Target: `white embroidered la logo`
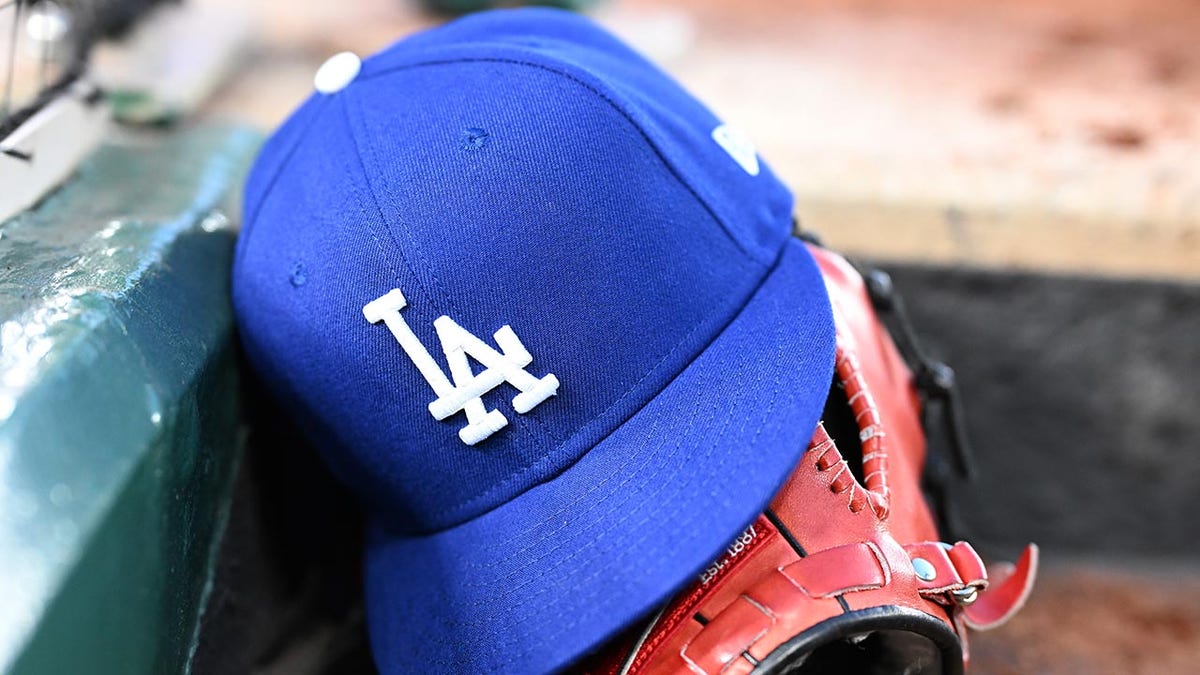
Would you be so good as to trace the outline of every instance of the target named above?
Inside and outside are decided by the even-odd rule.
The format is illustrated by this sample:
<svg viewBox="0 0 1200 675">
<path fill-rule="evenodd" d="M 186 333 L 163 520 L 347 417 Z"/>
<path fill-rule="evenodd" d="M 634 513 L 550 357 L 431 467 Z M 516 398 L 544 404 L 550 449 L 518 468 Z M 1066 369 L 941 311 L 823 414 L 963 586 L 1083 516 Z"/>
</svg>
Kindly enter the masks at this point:
<svg viewBox="0 0 1200 675">
<path fill-rule="evenodd" d="M 506 381 L 520 391 L 512 400 L 513 408 L 523 415 L 556 393 L 560 382 L 553 373 L 539 379 L 524 370 L 533 359 L 509 325 L 505 325 L 493 335 L 501 351 L 497 351 L 461 327 L 446 315 L 433 321 L 453 378 L 453 384 L 399 314 L 408 303 L 399 289 L 395 289 L 363 306 L 364 317 L 373 324 L 383 321 L 438 397 L 427 406 L 435 419 L 443 420 L 460 411 L 465 411 L 469 423 L 459 431 L 459 438 L 468 445 L 475 445 L 507 425 L 508 419 L 498 410 L 487 410 L 481 397 Z M 467 359 L 468 355 L 486 367 L 481 373 L 474 375 Z"/>
</svg>

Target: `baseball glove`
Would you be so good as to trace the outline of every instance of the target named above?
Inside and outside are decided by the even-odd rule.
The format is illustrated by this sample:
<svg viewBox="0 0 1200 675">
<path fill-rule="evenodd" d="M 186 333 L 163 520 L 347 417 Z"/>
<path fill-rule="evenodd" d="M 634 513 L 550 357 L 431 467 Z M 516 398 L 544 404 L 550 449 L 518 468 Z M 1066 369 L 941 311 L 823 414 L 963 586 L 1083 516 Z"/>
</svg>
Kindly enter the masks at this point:
<svg viewBox="0 0 1200 675">
<path fill-rule="evenodd" d="M 924 675 L 962 672 L 968 661 L 966 628 L 987 629 L 1003 623 L 1024 604 L 1036 574 L 1037 548 L 1030 544 L 1017 563 L 986 567 L 969 542 L 944 543 L 939 533 L 950 527 L 939 485 L 950 466 L 965 474 L 970 470 L 951 370 L 927 358 L 918 347 L 886 274 L 871 271 L 865 279 L 844 259 L 810 242 L 826 282 L 834 309 L 838 343 L 834 381 L 821 422 L 798 466 L 764 512 L 690 585 L 642 626 L 636 627 L 584 669 L 596 675 L 779 673 L 903 673 Z M 927 452 L 926 435 L 930 415 L 936 408 L 948 425 L 951 453 Z"/>
</svg>

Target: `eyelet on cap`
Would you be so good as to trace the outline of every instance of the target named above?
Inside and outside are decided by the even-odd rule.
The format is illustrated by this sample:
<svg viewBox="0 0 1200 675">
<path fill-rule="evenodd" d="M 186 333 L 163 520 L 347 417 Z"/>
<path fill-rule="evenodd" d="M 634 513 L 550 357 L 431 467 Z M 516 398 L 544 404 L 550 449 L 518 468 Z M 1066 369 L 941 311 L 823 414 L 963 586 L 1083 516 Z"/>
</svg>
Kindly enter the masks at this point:
<svg viewBox="0 0 1200 675">
<path fill-rule="evenodd" d="M 314 86 L 317 91 L 324 94 L 331 94 L 341 90 L 354 80 L 361 70 L 361 60 L 356 54 L 347 51 L 336 54 L 327 59 L 318 69 L 314 76 Z"/>
</svg>

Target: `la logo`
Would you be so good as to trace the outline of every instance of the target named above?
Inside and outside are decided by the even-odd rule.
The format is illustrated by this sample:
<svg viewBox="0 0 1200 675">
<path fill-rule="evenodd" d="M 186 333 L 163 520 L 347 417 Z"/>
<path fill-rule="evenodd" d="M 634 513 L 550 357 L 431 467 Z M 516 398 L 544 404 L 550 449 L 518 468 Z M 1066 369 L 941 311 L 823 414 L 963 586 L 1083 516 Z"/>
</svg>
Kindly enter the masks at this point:
<svg viewBox="0 0 1200 675">
<path fill-rule="evenodd" d="M 487 410 L 481 397 L 506 381 L 520 391 L 512 400 L 513 408 L 523 415 L 556 393 L 560 381 L 552 373 L 539 379 L 524 370 L 533 359 L 509 325 L 505 325 L 493 334 L 500 353 L 461 327 L 447 316 L 441 316 L 433 322 L 450 370 L 453 384 L 401 316 L 400 311 L 408 304 L 400 289 L 395 289 L 363 306 L 364 317 L 372 324 L 383 321 L 438 397 L 427 406 L 435 420 L 443 420 L 461 411 L 466 413 L 468 424 L 459 431 L 458 436 L 466 445 L 475 445 L 507 425 L 508 420 L 498 409 Z M 467 360 L 468 355 L 486 368 L 475 375 Z"/>
</svg>

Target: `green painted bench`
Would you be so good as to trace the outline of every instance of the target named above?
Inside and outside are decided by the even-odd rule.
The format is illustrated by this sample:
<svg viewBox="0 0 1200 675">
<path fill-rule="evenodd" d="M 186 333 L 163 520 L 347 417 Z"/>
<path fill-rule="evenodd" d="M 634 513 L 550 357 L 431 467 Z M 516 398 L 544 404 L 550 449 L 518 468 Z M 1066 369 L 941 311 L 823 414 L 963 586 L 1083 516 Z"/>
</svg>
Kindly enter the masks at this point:
<svg viewBox="0 0 1200 675">
<path fill-rule="evenodd" d="M 130 135 L 100 147 L 67 184 L 27 212 L 0 225 L 0 672 L 8 674 L 186 672 L 211 584 L 217 542 L 228 515 L 228 496 L 243 436 L 227 276 L 240 208 L 237 202 L 244 173 L 261 139 L 257 133 L 237 128 L 199 128 L 180 132 Z"/>
</svg>

